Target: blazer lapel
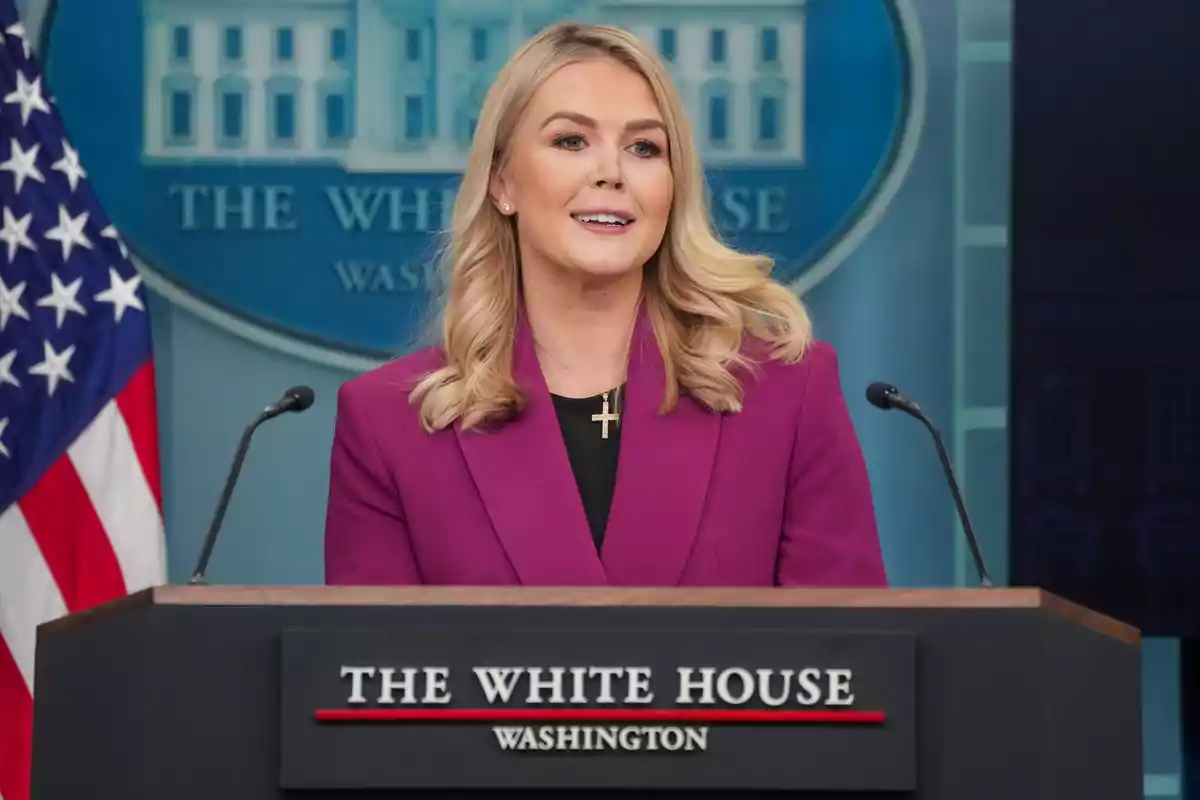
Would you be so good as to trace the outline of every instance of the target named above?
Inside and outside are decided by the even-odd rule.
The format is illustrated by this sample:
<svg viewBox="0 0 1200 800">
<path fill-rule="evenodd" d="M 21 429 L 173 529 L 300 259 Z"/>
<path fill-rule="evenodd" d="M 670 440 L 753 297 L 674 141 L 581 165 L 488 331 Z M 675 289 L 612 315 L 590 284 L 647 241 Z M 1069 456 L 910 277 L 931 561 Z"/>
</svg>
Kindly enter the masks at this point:
<svg viewBox="0 0 1200 800">
<path fill-rule="evenodd" d="M 665 386 L 665 369 L 648 316 L 643 309 L 634 336 L 621 421 L 621 443 L 615 492 L 602 551 L 602 560 L 611 584 L 661 587 L 678 584 L 701 522 L 721 428 L 721 418 L 684 396 L 665 417 L 659 410 Z"/>
<path fill-rule="evenodd" d="M 521 314 L 514 349 L 513 372 L 519 384 L 528 394 L 528 403 L 517 418 L 493 429 L 464 431 L 456 425 L 455 430 L 472 478 L 522 585 L 606 585 L 607 578 L 594 544 L 558 423 L 557 416 L 534 349 L 531 332 Z"/>
</svg>

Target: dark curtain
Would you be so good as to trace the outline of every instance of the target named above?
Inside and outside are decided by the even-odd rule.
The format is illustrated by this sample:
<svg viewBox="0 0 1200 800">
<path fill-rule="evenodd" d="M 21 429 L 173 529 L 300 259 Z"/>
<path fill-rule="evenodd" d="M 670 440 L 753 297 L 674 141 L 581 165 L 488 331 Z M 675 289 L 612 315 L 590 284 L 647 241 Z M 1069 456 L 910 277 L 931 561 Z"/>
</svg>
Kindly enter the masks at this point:
<svg viewBox="0 0 1200 800">
<path fill-rule="evenodd" d="M 1018 585 L 1036 585 L 1139 626 L 1146 636 L 1181 637 L 1186 798 L 1200 798 L 1200 552 L 1200 108 L 1198 94 L 1200 5 L 1191 0 L 1165 0 L 1117 9 L 1098 0 L 1014 3 L 1013 109 L 1011 475 L 1011 581 Z"/>
</svg>

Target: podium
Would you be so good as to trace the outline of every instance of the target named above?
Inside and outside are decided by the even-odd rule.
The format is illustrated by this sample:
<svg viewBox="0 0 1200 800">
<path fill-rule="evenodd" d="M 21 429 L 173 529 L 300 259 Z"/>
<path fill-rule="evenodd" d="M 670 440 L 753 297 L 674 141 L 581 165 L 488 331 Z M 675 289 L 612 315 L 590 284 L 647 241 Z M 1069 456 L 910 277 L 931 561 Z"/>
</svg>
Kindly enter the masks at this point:
<svg viewBox="0 0 1200 800">
<path fill-rule="evenodd" d="M 763 797 L 956 800 L 1130 800 L 1142 796 L 1139 632 L 1037 589 L 931 590 L 341 587 L 289 588 L 171 586 L 152 589 L 40 626 L 35 673 L 33 800 L 212 800 L 368 798 Z"/>
</svg>

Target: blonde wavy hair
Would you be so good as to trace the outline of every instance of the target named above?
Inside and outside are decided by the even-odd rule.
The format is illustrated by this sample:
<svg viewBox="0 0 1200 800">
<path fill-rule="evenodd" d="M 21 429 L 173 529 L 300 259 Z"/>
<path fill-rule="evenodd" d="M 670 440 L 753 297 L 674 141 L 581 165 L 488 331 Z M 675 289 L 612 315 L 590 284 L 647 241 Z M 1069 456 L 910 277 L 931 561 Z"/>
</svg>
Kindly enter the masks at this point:
<svg viewBox="0 0 1200 800">
<path fill-rule="evenodd" d="M 508 143 L 532 96 L 547 78 L 562 66 L 587 59 L 612 58 L 641 75 L 649 84 L 665 122 L 675 194 L 661 247 L 645 268 L 643 297 L 667 375 L 660 412 L 668 412 L 678 401 L 680 389 L 713 412 L 737 412 L 742 408 L 743 388 L 733 370 L 754 365 L 742 350 L 746 333 L 771 345 L 771 357 L 788 361 L 800 360 L 812 339 L 811 322 L 800 300 L 788 289 L 769 277 L 774 261 L 765 255 L 741 253 L 724 244 L 714 232 L 702 165 L 681 100 L 659 58 L 631 33 L 611 26 L 562 23 L 547 28 L 525 43 L 502 69 L 485 98 L 453 211 L 448 240 L 440 258 L 447 294 L 442 305 L 440 331 L 443 366 L 422 377 L 410 395 L 426 431 L 433 432 L 459 421 L 463 430 L 507 419 L 522 409 L 527 399 L 512 375 L 513 348 L 520 311 L 519 259 L 515 223 L 496 209 L 489 196 L 490 178 L 505 165 Z"/>
</svg>

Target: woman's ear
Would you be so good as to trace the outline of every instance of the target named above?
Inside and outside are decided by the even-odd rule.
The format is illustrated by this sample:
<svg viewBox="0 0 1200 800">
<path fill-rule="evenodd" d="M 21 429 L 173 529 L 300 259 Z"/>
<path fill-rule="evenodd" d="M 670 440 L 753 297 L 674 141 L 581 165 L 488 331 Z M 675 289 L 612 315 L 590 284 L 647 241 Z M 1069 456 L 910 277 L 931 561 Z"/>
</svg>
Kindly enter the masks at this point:
<svg viewBox="0 0 1200 800">
<path fill-rule="evenodd" d="M 511 195 L 507 187 L 507 183 L 499 172 L 493 172 L 489 186 L 489 194 L 496 208 L 504 215 L 510 215 L 515 212 L 515 205 L 512 200 Z"/>
</svg>

